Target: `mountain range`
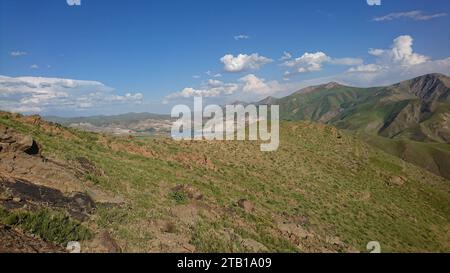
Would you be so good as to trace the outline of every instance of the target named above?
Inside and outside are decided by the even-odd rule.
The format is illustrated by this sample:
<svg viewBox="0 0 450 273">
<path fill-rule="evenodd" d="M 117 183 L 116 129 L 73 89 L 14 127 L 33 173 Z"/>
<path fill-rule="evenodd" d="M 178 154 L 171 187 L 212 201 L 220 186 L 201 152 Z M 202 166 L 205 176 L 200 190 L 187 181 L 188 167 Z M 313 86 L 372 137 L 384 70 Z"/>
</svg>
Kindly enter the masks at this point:
<svg viewBox="0 0 450 273">
<path fill-rule="evenodd" d="M 295 120 L 307 120 L 331 124 L 339 128 L 379 135 L 393 139 L 408 139 L 425 142 L 450 143 L 450 78 L 441 74 L 429 74 L 386 87 L 360 88 L 342 85 L 334 82 L 322 85 L 305 88 L 296 92 L 289 96 L 279 99 L 268 97 L 257 104 L 280 104 L 281 118 Z"/>
<path fill-rule="evenodd" d="M 352 87 L 333 82 L 321 85 L 308 87 L 282 98 L 268 97 L 256 103 L 258 105 L 271 105 L 276 104 L 280 106 L 281 120 L 303 120 L 329 124 L 356 134 L 370 144 L 439 175 L 450 178 L 450 105 L 450 77 L 440 74 L 428 74 L 389 86 L 366 88 Z M 110 133 L 118 135 L 136 135 L 140 136 L 157 135 L 169 135 L 171 122 L 170 116 L 145 113 L 129 113 L 115 116 L 100 116 L 73 118 L 47 117 L 45 119 L 70 127 L 98 133 Z M 248 103 L 237 101 L 232 104 L 248 105 Z"/>
</svg>

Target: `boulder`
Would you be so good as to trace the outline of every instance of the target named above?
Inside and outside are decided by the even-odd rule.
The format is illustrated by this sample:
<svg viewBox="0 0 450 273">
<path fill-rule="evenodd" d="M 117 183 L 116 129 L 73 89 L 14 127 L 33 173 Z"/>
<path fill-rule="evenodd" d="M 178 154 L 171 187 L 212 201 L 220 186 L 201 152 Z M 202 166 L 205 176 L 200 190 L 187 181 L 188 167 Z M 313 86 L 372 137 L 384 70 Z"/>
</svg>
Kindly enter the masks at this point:
<svg viewBox="0 0 450 273">
<path fill-rule="evenodd" d="M 248 251 L 255 253 L 267 252 L 268 250 L 268 248 L 266 246 L 259 242 L 249 238 L 245 238 L 247 239 L 242 239 L 241 244 L 242 247 Z"/>
<path fill-rule="evenodd" d="M 252 202 L 246 199 L 242 199 L 238 201 L 238 206 L 243 209 L 243 210 L 247 212 L 251 212 L 254 211 L 254 206 Z"/>
<path fill-rule="evenodd" d="M 407 182 L 407 179 L 405 177 L 399 176 L 394 176 L 390 177 L 390 178 L 388 182 L 388 185 L 402 186 L 403 185 Z"/>
<path fill-rule="evenodd" d="M 14 152 L 25 153 L 30 155 L 34 155 L 39 154 L 40 149 L 38 144 L 31 136 L 19 133 L 9 128 L 3 127 L 0 130 L 0 152 Z"/>
</svg>

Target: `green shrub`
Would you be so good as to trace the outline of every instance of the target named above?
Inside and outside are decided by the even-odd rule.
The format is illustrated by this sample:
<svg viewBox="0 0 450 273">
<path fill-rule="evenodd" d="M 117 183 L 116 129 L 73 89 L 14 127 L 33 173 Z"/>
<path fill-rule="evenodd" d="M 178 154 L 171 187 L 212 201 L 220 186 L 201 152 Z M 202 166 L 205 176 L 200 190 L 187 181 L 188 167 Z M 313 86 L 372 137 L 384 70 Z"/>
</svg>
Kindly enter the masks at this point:
<svg viewBox="0 0 450 273">
<path fill-rule="evenodd" d="M 170 197 L 178 204 L 184 204 L 186 203 L 188 198 L 187 197 L 185 193 L 180 191 L 174 191 L 170 193 Z"/>
<path fill-rule="evenodd" d="M 12 212 L 8 212 L 4 209 L 0 209 L 0 222 L 8 226 L 18 226 L 27 231 L 35 235 L 37 235 L 44 240 L 54 242 L 60 244 L 65 244 L 70 241 L 82 241 L 92 239 L 92 234 L 90 230 L 79 222 L 73 220 L 67 215 L 57 212 L 52 212 L 46 209 L 35 212 L 22 211 Z"/>
</svg>

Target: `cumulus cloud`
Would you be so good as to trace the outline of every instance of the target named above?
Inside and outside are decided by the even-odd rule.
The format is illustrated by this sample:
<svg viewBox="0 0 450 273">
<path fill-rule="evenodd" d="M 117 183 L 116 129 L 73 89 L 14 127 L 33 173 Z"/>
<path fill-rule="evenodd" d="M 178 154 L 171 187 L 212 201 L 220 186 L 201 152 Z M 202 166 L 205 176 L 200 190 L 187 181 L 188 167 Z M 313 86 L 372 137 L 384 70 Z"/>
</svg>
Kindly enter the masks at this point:
<svg viewBox="0 0 450 273">
<path fill-rule="evenodd" d="M 243 34 L 238 35 L 234 36 L 234 39 L 237 40 L 243 40 L 250 39 L 250 36 Z"/>
<path fill-rule="evenodd" d="M 173 93 L 165 97 L 166 100 L 170 100 L 182 98 L 187 98 L 199 96 L 204 97 L 215 97 L 227 95 L 231 95 L 238 90 L 238 85 L 233 83 L 225 83 L 221 81 L 215 79 L 211 79 L 198 88 L 187 87 L 178 92 Z"/>
<path fill-rule="evenodd" d="M 421 55 L 413 52 L 413 47 L 412 49 L 413 42 L 413 38 L 408 35 L 403 35 L 394 39 L 394 43 L 392 46 L 391 50 L 384 50 L 381 56 L 386 55 L 388 60 L 398 64 L 410 66 L 408 65 L 414 65 L 423 63 L 429 60 L 428 56 Z"/>
<path fill-rule="evenodd" d="M 379 17 L 376 17 L 372 20 L 377 22 L 386 21 L 392 21 L 392 20 L 404 18 L 409 19 L 416 21 L 425 21 L 441 17 L 447 16 L 447 13 L 425 14 L 423 11 L 417 10 L 414 11 L 392 13 L 391 13 L 387 15 Z"/>
<path fill-rule="evenodd" d="M 413 47 L 413 38 L 408 35 L 402 35 L 393 40 L 393 43 L 389 49 L 369 49 L 368 53 L 371 55 L 376 57 L 376 64 L 365 64 L 350 68 L 348 72 L 363 72 L 372 73 L 392 68 L 398 66 L 406 68 L 417 65 L 429 62 L 430 58 L 424 55 L 419 54 L 414 52 Z"/>
<path fill-rule="evenodd" d="M 426 74 L 433 73 L 440 73 L 450 75 L 450 57 L 439 60 L 430 60 L 426 62 L 414 65 L 408 66 L 397 65 L 383 66 L 375 64 L 369 64 L 362 67 L 356 67 L 351 69 L 346 73 L 334 76 L 332 80 L 338 81 L 349 85 L 365 87 L 379 86 L 388 85 Z"/>
<path fill-rule="evenodd" d="M 384 52 L 384 50 L 380 49 L 375 49 L 371 48 L 373 49 L 369 49 L 368 53 L 371 55 L 376 56 L 381 56 Z"/>
<path fill-rule="evenodd" d="M 277 81 L 271 81 L 267 82 L 266 80 L 262 78 L 258 78 L 257 76 L 253 74 L 249 74 L 239 79 L 239 81 L 243 84 L 241 88 L 243 92 L 248 92 L 258 94 L 267 94 L 265 95 L 276 93 L 276 92 L 284 90 L 284 87 Z"/>
<path fill-rule="evenodd" d="M 301 56 L 295 59 L 291 60 L 285 62 L 284 65 L 290 67 L 296 67 L 297 71 L 301 73 L 305 72 L 320 71 L 322 68 L 323 63 L 328 61 L 330 59 L 329 58 L 325 53 L 321 52 L 310 53 L 306 52 Z"/>
<path fill-rule="evenodd" d="M 293 59 L 289 58 L 281 65 L 288 67 L 292 69 L 291 71 L 286 71 L 284 76 L 286 78 L 293 74 L 310 72 L 321 71 L 324 64 L 341 65 L 348 66 L 357 65 L 361 65 L 363 62 L 363 60 L 356 58 L 332 58 L 323 52 L 319 51 L 314 53 L 310 53 L 306 52 L 301 56 L 297 58 Z"/>
<path fill-rule="evenodd" d="M 414 52 L 413 47 L 413 38 L 408 35 L 402 35 L 393 40 L 391 47 L 386 49 L 371 49 L 367 52 L 376 58 L 374 63 L 358 65 L 351 68 L 345 74 L 337 76 L 338 79 L 349 84 L 364 86 L 382 85 L 391 84 L 403 80 L 430 73 L 437 73 L 450 74 L 450 58 L 438 60 L 432 60 L 430 57 Z"/>
<path fill-rule="evenodd" d="M 10 56 L 15 57 L 19 57 L 27 55 L 28 53 L 24 51 L 12 51 L 10 54 Z"/>
<path fill-rule="evenodd" d="M 258 70 L 263 66 L 274 61 L 269 58 L 260 55 L 256 53 L 250 55 L 244 54 L 240 54 L 235 57 L 234 55 L 228 54 L 224 56 L 220 59 L 224 66 L 224 70 L 227 72 L 239 72 L 251 70 Z"/>
<path fill-rule="evenodd" d="M 99 82 L 56 78 L 32 77 L 14 77 L 0 76 L 0 105 L 1 109 L 14 112 L 37 113 L 50 113 L 53 111 L 77 111 L 101 107 L 110 107 L 115 105 L 132 104 L 140 104 L 143 99 L 142 93 L 127 93 L 124 95 L 118 95 L 113 93 L 113 89 Z"/>
<path fill-rule="evenodd" d="M 222 98 L 231 97 L 237 99 L 249 98 L 254 99 L 291 90 L 291 86 L 286 84 L 280 84 L 277 80 L 267 81 L 266 79 L 260 78 L 253 74 L 249 74 L 240 78 L 236 82 L 230 83 L 225 83 L 216 79 L 211 79 L 204 83 L 201 87 L 197 88 L 187 87 L 178 92 L 173 93 L 165 97 L 164 103 L 167 103 L 171 100 L 182 99 L 186 99 L 198 96 L 206 98 Z"/>
</svg>

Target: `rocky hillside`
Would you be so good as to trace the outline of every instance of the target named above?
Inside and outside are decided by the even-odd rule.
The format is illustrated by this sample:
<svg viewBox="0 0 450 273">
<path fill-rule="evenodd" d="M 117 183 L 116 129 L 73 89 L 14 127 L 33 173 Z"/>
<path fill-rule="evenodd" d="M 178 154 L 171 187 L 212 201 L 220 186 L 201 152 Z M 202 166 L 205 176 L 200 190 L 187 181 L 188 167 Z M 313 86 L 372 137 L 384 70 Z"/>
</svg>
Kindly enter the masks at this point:
<svg viewBox="0 0 450 273">
<path fill-rule="evenodd" d="M 284 122 L 281 126 L 281 148 L 273 153 L 261 153 L 257 142 L 176 142 L 166 138 L 148 138 L 118 137 L 79 131 L 43 121 L 39 118 L 0 113 L 0 231 L 1 251 L 40 252 L 64 251 L 68 241 L 79 241 L 84 252 L 235 252 L 239 251 L 256 252 L 365 252 L 368 241 L 379 241 L 384 252 L 450 252 L 449 238 L 450 220 L 450 185 L 449 181 L 374 148 L 354 136 L 330 126 L 305 122 Z"/>
</svg>

